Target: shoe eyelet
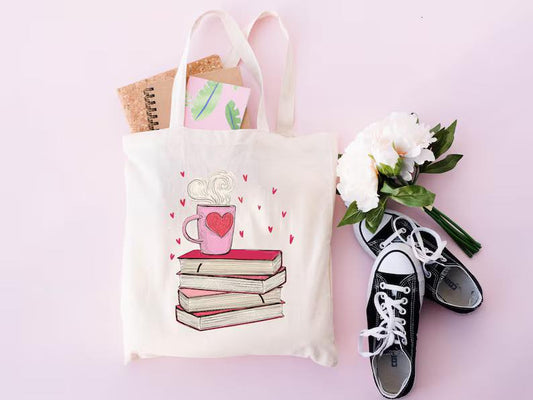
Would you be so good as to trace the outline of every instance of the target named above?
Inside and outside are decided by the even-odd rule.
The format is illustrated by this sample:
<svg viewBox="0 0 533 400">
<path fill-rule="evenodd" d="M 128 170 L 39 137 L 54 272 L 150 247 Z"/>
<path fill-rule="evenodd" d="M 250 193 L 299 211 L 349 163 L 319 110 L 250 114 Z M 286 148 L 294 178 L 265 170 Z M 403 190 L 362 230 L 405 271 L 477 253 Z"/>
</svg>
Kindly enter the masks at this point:
<svg viewBox="0 0 533 400">
<path fill-rule="evenodd" d="M 432 274 L 431 272 L 427 272 L 429 273 L 425 274 L 425 276 L 427 279 L 431 278 Z"/>
<path fill-rule="evenodd" d="M 405 326 L 406 324 L 406 320 L 402 318 L 403 319 L 399 319 L 400 323 L 400 324 Z"/>
<path fill-rule="evenodd" d="M 408 312 L 404 309 L 403 309 L 399 311 L 400 315 L 404 315 Z"/>
<path fill-rule="evenodd" d="M 400 234 L 401 233 L 405 234 L 407 231 L 405 228 L 401 228 L 400 230 Z"/>
<path fill-rule="evenodd" d="M 405 287 L 404 292 L 405 294 L 409 294 L 411 291 L 410 287 Z"/>
<path fill-rule="evenodd" d="M 408 304 L 408 299 L 407 298 L 403 298 L 402 301 L 401 305 L 402 304 L 404 305 Z"/>
<path fill-rule="evenodd" d="M 407 339 L 402 339 L 401 342 L 403 345 L 407 345 Z"/>
<path fill-rule="evenodd" d="M 379 248 L 382 249 L 386 248 L 385 247 L 384 243 L 383 242 L 379 244 Z"/>
<path fill-rule="evenodd" d="M 379 285 L 380 290 L 381 289 L 384 289 L 385 287 L 385 283 L 383 282 L 382 281 Z"/>
<path fill-rule="evenodd" d="M 444 257 L 440 257 L 439 260 L 439 261 L 446 262 L 447 260 L 448 259 Z"/>
</svg>

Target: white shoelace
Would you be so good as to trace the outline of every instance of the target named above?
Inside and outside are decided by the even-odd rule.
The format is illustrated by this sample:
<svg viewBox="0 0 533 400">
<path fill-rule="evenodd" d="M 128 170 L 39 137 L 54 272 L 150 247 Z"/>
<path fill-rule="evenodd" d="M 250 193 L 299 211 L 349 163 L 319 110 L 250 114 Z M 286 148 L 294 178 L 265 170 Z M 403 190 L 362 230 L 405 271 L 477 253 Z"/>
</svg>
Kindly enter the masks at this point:
<svg viewBox="0 0 533 400">
<path fill-rule="evenodd" d="M 374 302 L 375 308 L 380 315 L 381 323 L 376 327 L 361 331 L 359 337 L 359 353 L 364 357 L 370 357 L 378 354 L 382 354 L 385 350 L 394 344 L 407 344 L 407 339 L 405 327 L 406 320 L 396 315 L 396 310 L 401 315 L 406 315 L 406 310 L 402 306 L 408 304 L 408 299 L 404 297 L 400 299 L 394 299 L 390 297 L 383 291 L 377 291 L 374 297 Z M 371 336 L 374 337 L 380 343 L 373 352 L 362 351 L 364 339 Z M 383 290 L 389 290 L 409 294 L 411 289 L 407 287 L 389 284 L 381 282 L 379 287 Z"/>
<path fill-rule="evenodd" d="M 422 266 L 426 278 L 431 277 L 431 273 L 427 270 L 427 264 L 435 263 L 440 264 L 447 260 L 441 255 L 448 242 L 442 240 L 438 233 L 431 229 L 417 226 L 410 218 L 401 216 L 396 218 L 393 222 L 394 233 L 379 245 L 383 249 L 397 238 L 406 244 L 410 245 L 416 258 L 422 262 Z M 436 249 L 433 252 L 425 247 L 421 232 L 427 233 L 434 237 L 437 245 Z M 398 228 L 397 223 L 400 219 L 405 220 L 412 228 L 411 234 L 405 240 L 401 235 L 406 233 L 406 228 Z"/>
<path fill-rule="evenodd" d="M 382 354 L 388 348 L 394 344 L 407 344 L 407 339 L 405 327 L 406 322 L 405 319 L 396 316 L 396 310 L 401 315 L 405 315 L 406 311 L 402 306 L 408 303 L 407 298 L 397 299 L 393 299 L 384 292 L 380 291 L 374 295 L 374 305 L 382 320 L 379 326 L 369 329 L 361 331 L 359 337 L 359 353 L 364 357 L 370 357 L 378 354 Z M 397 238 L 411 247 L 416 258 L 421 261 L 423 270 L 426 278 L 431 277 L 431 273 L 427 269 L 427 264 L 436 263 L 441 264 L 447 260 L 442 256 L 442 252 L 446 246 L 447 242 L 442 240 L 438 233 L 431 229 L 417 226 L 410 218 L 399 216 L 393 222 L 394 233 L 379 245 L 383 249 L 391 243 Z M 368 352 L 362 351 L 364 339 L 371 336 L 373 337 L 380 343 L 373 352 Z M 424 242 L 421 233 L 423 232 L 427 233 L 434 237 L 437 247 L 433 252 L 424 246 Z M 394 291 L 398 291 L 408 294 L 411 288 L 387 284 L 383 282 L 380 285 L 380 289 L 388 289 Z M 397 223 L 401 219 L 405 220 L 411 226 L 412 230 L 409 236 L 405 240 L 402 235 L 407 232 L 405 228 L 398 228 Z"/>
</svg>

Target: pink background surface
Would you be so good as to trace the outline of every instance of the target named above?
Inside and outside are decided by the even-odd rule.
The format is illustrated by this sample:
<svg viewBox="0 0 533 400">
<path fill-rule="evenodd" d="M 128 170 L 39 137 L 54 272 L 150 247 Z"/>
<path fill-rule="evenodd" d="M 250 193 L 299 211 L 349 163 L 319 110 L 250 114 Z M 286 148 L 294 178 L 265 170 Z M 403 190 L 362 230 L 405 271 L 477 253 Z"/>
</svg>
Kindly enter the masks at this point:
<svg viewBox="0 0 533 400">
<path fill-rule="evenodd" d="M 419 330 L 417 380 L 410 399 L 474 399 L 525 398 L 531 377 L 531 283 L 533 278 L 531 248 L 531 133 L 533 49 L 533 6 L 528 1 L 378 1 L 209 1 L 195 2 L 125 0 L 78 2 L 55 0 L 44 2 L 12 2 L 6 5 L 1 31 L 4 40 L 2 68 L 2 209 L 0 292 L 2 360 L 0 368 L 1 398 L 112 399 L 209 399 L 319 399 L 378 398 L 367 360 L 356 355 L 356 334 L 364 325 L 365 290 L 371 262 L 358 246 L 349 227 L 335 230 L 333 245 L 333 277 L 336 336 L 340 359 L 337 368 L 322 368 L 308 360 L 285 357 L 251 357 L 211 360 L 161 358 L 123 365 L 119 306 L 124 207 L 123 160 L 120 136 L 129 132 L 114 88 L 177 65 L 187 27 L 198 13 L 209 8 L 226 8 L 243 24 L 264 8 L 275 9 L 283 16 L 295 42 L 297 73 L 297 131 L 302 132 L 330 131 L 338 134 L 341 150 L 362 127 L 394 110 L 416 111 L 426 123 L 460 121 L 453 150 L 466 155 L 455 171 L 445 175 L 426 177 L 423 182 L 438 193 L 437 203 L 484 244 L 484 249 L 467 264 L 482 282 L 487 297 L 481 309 L 471 315 L 461 316 L 425 302 Z M 273 22 L 263 24 L 252 38 L 266 76 L 268 109 L 272 118 L 279 85 L 282 42 Z M 195 42 L 197 56 L 228 48 L 217 25 L 205 26 Z M 336 221 L 344 209 L 337 201 Z"/>
</svg>

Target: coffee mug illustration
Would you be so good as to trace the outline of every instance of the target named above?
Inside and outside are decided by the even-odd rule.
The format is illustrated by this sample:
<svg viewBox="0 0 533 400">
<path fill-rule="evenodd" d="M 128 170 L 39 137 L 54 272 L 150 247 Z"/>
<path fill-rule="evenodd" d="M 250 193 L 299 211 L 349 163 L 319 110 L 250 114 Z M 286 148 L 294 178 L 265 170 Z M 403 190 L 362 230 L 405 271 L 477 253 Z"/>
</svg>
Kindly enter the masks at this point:
<svg viewBox="0 0 533 400">
<path fill-rule="evenodd" d="M 234 232 L 236 209 L 235 205 L 230 205 L 231 199 L 231 194 L 234 184 L 233 175 L 225 171 L 220 171 L 204 179 L 195 179 L 190 182 L 187 188 L 188 194 L 191 199 L 198 202 L 196 214 L 186 218 L 183 223 L 182 230 L 184 237 L 188 240 L 194 243 L 199 244 L 201 253 L 215 255 L 226 254 L 231 250 Z M 198 237 L 194 238 L 189 235 L 187 231 L 187 225 L 195 220 L 197 224 Z"/>
<path fill-rule="evenodd" d="M 184 237 L 188 240 L 194 243 L 199 244 L 201 253 L 215 255 L 226 254 L 231 250 L 234 232 L 236 207 L 232 205 L 227 206 L 223 205 L 198 205 L 196 214 L 188 217 L 184 220 L 182 229 Z M 187 224 L 197 220 L 198 239 L 192 238 L 187 232 Z"/>
</svg>

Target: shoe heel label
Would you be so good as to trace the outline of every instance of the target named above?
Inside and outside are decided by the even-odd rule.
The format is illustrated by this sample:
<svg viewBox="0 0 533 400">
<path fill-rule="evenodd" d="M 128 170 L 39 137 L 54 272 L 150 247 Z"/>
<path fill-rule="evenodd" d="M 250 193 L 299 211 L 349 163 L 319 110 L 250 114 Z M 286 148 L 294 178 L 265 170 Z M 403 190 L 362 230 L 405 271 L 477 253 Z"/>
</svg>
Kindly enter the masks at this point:
<svg viewBox="0 0 533 400">
<path fill-rule="evenodd" d="M 391 354 L 391 367 L 397 367 L 397 355 L 395 354 Z"/>
<path fill-rule="evenodd" d="M 458 287 L 458 285 L 456 284 L 447 277 L 444 277 L 443 280 L 452 290 L 456 290 Z"/>
</svg>

